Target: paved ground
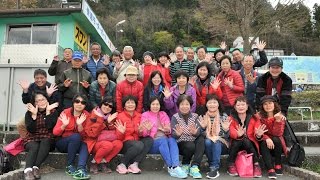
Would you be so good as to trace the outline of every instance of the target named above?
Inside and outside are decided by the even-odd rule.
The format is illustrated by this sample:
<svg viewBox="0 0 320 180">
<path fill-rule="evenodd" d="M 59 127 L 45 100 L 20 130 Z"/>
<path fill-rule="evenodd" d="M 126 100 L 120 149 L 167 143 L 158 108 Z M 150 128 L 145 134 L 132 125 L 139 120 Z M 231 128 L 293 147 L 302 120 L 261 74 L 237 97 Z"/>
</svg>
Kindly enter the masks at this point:
<svg viewBox="0 0 320 180">
<path fill-rule="evenodd" d="M 139 175 L 128 174 L 126 175 L 118 175 L 120 174 L 114 172 L 110 174 L 104 174 L 92 175 L 91 180 L 106 180 L 104 179 L 113 180 L 165 180 L 170 179 L 174 180 L 174 179 L 178 180 L 176 178 L 172 178 L 164 171 L 146 171 Z M 73 179 L 72 177 L 68 176 L 61 170 L 57 171 L 55 171 L 48 174 L 43 174 L 41 180 L 69 180 Z M 223 171 L 217 179 L 232 180 L 237 180 L 241 179 L 243 180 L 245 178 L 233 177 L 230 176 L 224 172 Z M 299 178 L 295 176 L 285 173 L 284 175 L 277 179 L 286 180 L 299 180 Z M 262 178 L 257 178 L 260 180 L 264 180 L 268 179 L 265 173 Z M 193 179 L 190 177 L 188 177 L 188 179 Z M 202 179 L 206 179 L 205 177 Z"/>
</svg>

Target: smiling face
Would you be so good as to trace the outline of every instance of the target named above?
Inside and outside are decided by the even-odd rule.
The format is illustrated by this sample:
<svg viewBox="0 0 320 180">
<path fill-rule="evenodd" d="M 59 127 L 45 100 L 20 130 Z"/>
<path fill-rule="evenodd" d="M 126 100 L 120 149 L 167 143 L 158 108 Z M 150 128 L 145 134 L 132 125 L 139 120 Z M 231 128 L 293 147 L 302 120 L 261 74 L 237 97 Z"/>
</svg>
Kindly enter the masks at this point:
<svg viewBox="0 0 320 180">
<path fill-rule="evenodd" d="M 187 60 L 194 60 L 194 59 L 195 51 L 194 53 L 193 49 L 188 49 L 187 52 Z"/>
<path fill-rule="evenodd" d="M 86 105 L 87 102 L 82 99 L 84 98 L 78 97 L 74 100 L 73 107 L 74 107 L 74 111 L 81 112 L 85 109 Z"/>
<path fill-rule="evenodd" d="M 123 51 L 123 56 L 125 60 L 129 60 L 132 59 L 132 58 L 134 54 L 133 50 L 131 48 L 127 47 L 128 48 L 125 47 Z"/>
<path fill-rule="evenodd" d="M 152 57 L 148 55 L 145 55 L 144 58 L 144 63 L 147 64 L 151 64 L 152 62 Z"/>
<path fill-rule="evenodd" d="M 183 76 L 179 76 L 177 79 L 177 85 L 179 86 L 183 86 L 187 85 L 188 79 L 187 81 L 187 77 Z"/>
<path fill-rule="evenodd" d="M 156 74 L 151 80 L 152 84 L 155 86 L 159 86 L 161 82 L 161 78 L 159 74 Z"/>
<path fill-rule="evenodd" d="M 197 53 L 198 59 L 203 60 L 205 59 L 206 55 L 205 49 L 203 48 L 199 48 L 201 49 L 198 49 Z"/>
<path fill-rule="evenodd" d="M 47 104 L 48 102 L 46 98 L 46 97 L 41 94 L 37 94 L 35 97 L 35 105 L 37 105 L 39 109 L 39 110 L 43 110 L 46 109 Z"/>
<path fill-rule="evenodd" d="M 97 80 L 99 84 L 101 87 L 105 87 L 108 83 L 109 79 L 108 80 L 107 74 L 103 73 L 102 73 L 98 75 Z"/>
<path fill-rule="evenodd" d="M 136 81 L 138 76 L 136 75 L 138 74 L 126 74 L 125 77 L 128 82 L 132 83 Z"/>
<path fill-rule="evenodd" d="M 129 112 L 134 112 L 136 108 L 136 104 L 134 100 L 129 100 L 125 102 L 125 104 L 124 109 Z"/>
<path fill-rule="evenodd" d="M 157 99 L 153 101 L 152 101 L 150 105 L 150 111 L 156 113 L 158 113 L 160 110 L 160 103 Z"/>
<path fill-rule="evenodd" d="M 220 62 L 221 58 L 224 54 L 222 52 L 218 52 L 215 57 L 218 62 Z"/>
<path fill-rule="evenodd" d="M 198 74 L 201 80 L 202 79 L 203 80 L 207 78 L 208 74 L 208 70 L 206 66 L 203 66 L 199 68 L 197 74 L 198 72 Z"/>
<path fill-rule="evenodd" d="M 181 103 L 179 105 L 179 111 L 183 114 L 188 114 L 190 112 L 191 106 L 188 100 L 184 99 L 186 100 L 181 101 Z"/>
<path fill-rule="evenodd" d="M 240 62 L 243 58 L 243 54 L 239 51 L 237 50 L 232 53 L 233 57 L 233 60 L 237 62 Z"/>
<path fill-rule="evenodd" d="M 112 103 L 111 103 L 106 102 L 102 104 L 101 107 L 101 111 L 105 114 L 107 114 L 111 112 L 113 107 Z"/>
<path fill-rule="evenodd" d="M 82 68 L 82 65 L 83 63 L 81 59 L 74 59 L 71 61 L 72 63 L 73 68 L 78 68 L 78 69 Z"/>
<path fill-rule="evenodd" d="M 43 87 L 46 83 L 47 79 L 44 75 L 40 74 L 36 74 L 38 75 L 35 75 L 34 80 L 35 80 L 35 84 L 39 87 Z"/>
<path fill-rule="evenodd" d="M 165 56 L 161 56 L 159 59 L 160 64 L 164 65 L 168 60 L 169 59 Z"/>
<path fill-rule="evenodd" d="M 65 49 L 63 55 L 65 60 L 71 60 L 72 58 L 72 50 L 70 49 Z"/>
<path fill-rule="evenodd" d="M 210 99 L 212 100 L 207 101 L 206 106 L 209 112 L 214 112 L 218 111 L 219 106 L 219 102 L 215 99 Z"/>
<path fill-rule="evenodd" d="M 278 77 L 282 71 L 282 67 L 278 66 L 274 65 L 276 66 L 271 66 L 269 67 L 269 71 L 273 78 L 274 77 Z"/>
<path fill-rule="evenodd" d="M 95 44 L 91 46 L 91 52 L 93 56 L 99 56 L 101 53 L 101 49 L 99 45 Z"/>
<path fill-rule="evenodd" d="M 267 101 L 263 103 L 263 109 L 268 113 L 270 113 L 274 111 L 275 107 L 275 106 L 273 101 Z"/>
<path fill-rule="evenodd" d="M 225 58 L 226 59 L 222 59 L 221 62 L 221 67 L 222 71 L 227 72 L 231 69 L 231 65 L 229 59 Z"/>
<path fill-rule="evenodd" d="M 182 47 L 177 47 L 175 50 L 175 54 L 177 58 L 177 60 L 183 61 L 182 60 L 184 59 L 184 52 Z"/>
<path fill-rule="evenodd" d="M 243 62 L 242 60 L 242 64 L 244 68 L 244 69 L 251 70 L 253 68 L 254 62 L 253 56 L 245 56 Z"/>
<path fill-rule="evenodd" d="M 248 104 L 246 102 L 242 101 L 237 101 L 235 105 L 234 106 L 234 107 L 238 114 L 242 114 L 246 113 L 246 112 L 248 109 Z"/>
</svg>

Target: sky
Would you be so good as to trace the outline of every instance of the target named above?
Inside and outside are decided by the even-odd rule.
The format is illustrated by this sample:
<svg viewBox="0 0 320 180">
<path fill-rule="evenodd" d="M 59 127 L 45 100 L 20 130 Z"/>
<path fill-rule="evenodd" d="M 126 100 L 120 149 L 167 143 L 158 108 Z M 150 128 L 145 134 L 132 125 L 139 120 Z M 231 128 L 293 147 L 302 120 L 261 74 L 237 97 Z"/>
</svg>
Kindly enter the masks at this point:
<svg viewBox="0 0 320 180">
<path fill-rule="evenodd" d="M 304 0 L 304 4 L 308 7 L 309 7 L 310 10 L 312 10 L 315 3 L 319 3 L 317 4 L 320 5 L 320 1 L 318 0 Z M 279 1 L 279 0 L 269 0 L 274 7 Z M 282 2 L 286 2 L 291 1 L 293 0 L 280 0 Z"/>
</svg>

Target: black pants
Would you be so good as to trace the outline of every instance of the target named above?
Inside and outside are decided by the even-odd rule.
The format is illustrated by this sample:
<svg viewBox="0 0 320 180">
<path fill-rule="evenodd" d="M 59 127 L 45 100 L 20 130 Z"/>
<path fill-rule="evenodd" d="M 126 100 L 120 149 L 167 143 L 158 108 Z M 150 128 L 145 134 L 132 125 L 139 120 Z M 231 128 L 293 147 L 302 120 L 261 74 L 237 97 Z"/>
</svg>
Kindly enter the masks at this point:
<svg viewBox="0 0 320 180">
<path fill-rule="evenodd" d="M 259 158 L 258 159 L 258 154 L 254 144 L 247 138 L 245 138 L 241 140 L 232 140 L 231 145 L 229 150 L 229 154 L 228 161 L 230 163 L 234 163 L 237 156 L 237 153 L 241 150 L 246 150 L 248 154 L 249 153 L 253 153 L 253 159 L 254 163 L 258 162 Z"/>
<path fill-rule="evenodd" d="M 193 155 L 193 160 L 191 165 L 195 165 L 200 166 L 204 152 L 205 148 L 204 140 L 204 136 L 202 135 L 201 135 L 193 142 L 186 141 L 182 142 L 179 142 L 178 144 L 180 156 L 181 154 L 183 157 L 182 164 L 184 165 L 188 163 L 189 165 Z"/>
<path fill-rule="evenodd" d="M 260 149 L 262 157 L 267 168 L 267 170 L 273 169 L 274 167 L 273 160 L 272 162 L 272 157 L 274 157 L 274 161 L 275 165 L 281 165 L 281 155 L 283 151 L 281 141 L 279 138 L 280 137 L 273 137 L 271 138 L 274 144 L 274 149 L 269 149 L 267 146 L 267 145 L 266 141 L 262 141 L 260 144 Z"/>
<path fill-rule="evenodd" d="M 153 144 L 153 139 L 150 137 L 146 137 L 139 140 L 140 141 L 132 140 L 126 141 L 123 143 L 123 147 L 121 151 L 121 152 L 124 156 L 122 158 L 120 162 L 126 165 L 127 166 L 135 162 L 137 162 L 139 163 L 144 159 L 151 148 Z"/>
<path fill-rule="evenodd" d="M 43 139 L 40 141 L 34 141 L 28 142 L 25 146 L 26 152 L 27 150 L 26 159 L 26 168 L 31 168 L 34 166 L 40 167 L 40 166 L 44 161 L 47 157 L 50 151 L 54 146 L 54 142 L 52 139 L 46 138 L 47 139 Z"/>
</svg>

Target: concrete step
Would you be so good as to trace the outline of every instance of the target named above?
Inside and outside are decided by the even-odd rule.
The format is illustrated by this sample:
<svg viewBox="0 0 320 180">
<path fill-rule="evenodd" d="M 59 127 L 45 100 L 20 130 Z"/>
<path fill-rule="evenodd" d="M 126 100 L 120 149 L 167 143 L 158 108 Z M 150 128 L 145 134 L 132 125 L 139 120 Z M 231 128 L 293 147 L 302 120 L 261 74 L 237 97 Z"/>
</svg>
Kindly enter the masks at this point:
<svg viewBox="0 0 320 180">
<path fill-rule="evenodd" d="M 320 132 L 295 132 L 295 134 L 298 140 L 302 145 L 309 146 L 320 146 Z M 320 154 L 320 151 L 319 152 Z"/>
<path fill-rule="evenodd" d="M 295 132 L 320 132 L 320 122 L 319 120 L 313 121 L 310 120 L 306 121 L 308 120 L 302 121 L 290 121 L 289 119 L 290 124 L 294 131 Z"/>
</svg>

